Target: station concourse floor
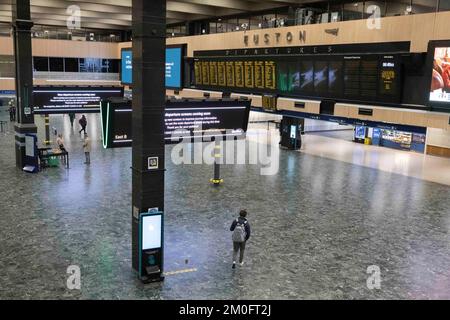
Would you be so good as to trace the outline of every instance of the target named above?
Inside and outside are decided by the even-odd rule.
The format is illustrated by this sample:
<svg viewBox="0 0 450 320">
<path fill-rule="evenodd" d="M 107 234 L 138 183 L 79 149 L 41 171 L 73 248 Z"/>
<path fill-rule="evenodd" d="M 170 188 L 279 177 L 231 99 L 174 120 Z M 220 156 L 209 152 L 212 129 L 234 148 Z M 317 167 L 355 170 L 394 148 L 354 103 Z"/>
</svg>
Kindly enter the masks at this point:
<svg viewBox="0 0 450 320">
<path fill-rule="evenodd" d="M 71 169 L 51 168 L 34 175 L 15 169 L 13 130 L 0 134 L 0 299 L 450 299 L 450 181 L 444 182 L 450 171 L 450 160 L 388 149 L 353 144 L 347 141 L 312 135 L 305 136 L 304 149 L 299 152 L 280 150 L 278 175 L 260 176 L 260 165 L 224 165 L 221 170 L 224 183 L 218 188 L 208 183 L 214 171 L 211 165 L 175 165 L 169 160 L 173 146 L 166 146 L 165 239 L 165 271 L 193 271 L 168 275 L 163 283 L 142 285 L 131 268 L 131 148 L 104 150 L 101 145 L 99 115 L 88 115 L 88 130 L 93 143 L 90 166 L 85 165 L 77 122 L 72 132 L 67 116 L 51 116 L 51 124 L 64 134 L 66 146 L 70 153 Z M 246 251 L 246 265 L 231 270 L 231 222 L 241 208 L 247 208 L 253 232 Z M 66 268 L 77 264 L 81 270 L 81 290 L 68 290 Z M 367 286 L 367 268 L 372 265 L 380 266 L 382 288 L 370 290 Z M 438 183 L 424 173 L 414 174 L 418 167 L 437 164 L 443 180 Z M 383 168 L 390 154 L 394 162 L 391 167 Z M 36 117 L 41 137 L 43 119 Z"/>
</svg>

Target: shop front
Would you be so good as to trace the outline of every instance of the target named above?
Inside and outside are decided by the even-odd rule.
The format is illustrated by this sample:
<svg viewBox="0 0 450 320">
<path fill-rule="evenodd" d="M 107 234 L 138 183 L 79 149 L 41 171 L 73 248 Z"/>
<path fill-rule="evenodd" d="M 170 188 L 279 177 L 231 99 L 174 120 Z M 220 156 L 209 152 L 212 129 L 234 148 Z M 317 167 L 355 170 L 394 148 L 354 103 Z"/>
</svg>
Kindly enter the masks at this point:
<svg viewBox="0 0 450 320">
<path fill-rule="evenodd" d="M 384 147 L 421 153 L 425 153 L 426 128 L 413 127 L 405 128 L 390 127 L 386 128 L 381 127 L 355 126 L 354 133 L 354 142 L 380 146 Z"/>
</svg>

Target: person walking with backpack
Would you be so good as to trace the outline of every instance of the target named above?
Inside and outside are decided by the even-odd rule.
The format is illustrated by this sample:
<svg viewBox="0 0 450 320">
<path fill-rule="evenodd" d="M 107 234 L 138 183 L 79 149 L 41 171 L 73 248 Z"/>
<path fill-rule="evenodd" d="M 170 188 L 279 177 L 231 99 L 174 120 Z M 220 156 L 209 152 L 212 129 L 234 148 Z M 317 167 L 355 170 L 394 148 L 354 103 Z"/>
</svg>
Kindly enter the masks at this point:
<svg viewBox="0 0 450 320">
<path fill-rule="evenodd" d="M 241 266 L 245 263 L 243 261 L 246 243 L 250 236 L 251 232 L 250 224 L 246 218 L 247 214 L 247 210 L 240 210 L 239 217 L 234 220 L 229 230 L 232 231 L 233 249 L 233 261 L 232 268 L 234 269 L 236 265 L 237 256 L 239 252 L 239 262 Z"/>
<path fill-rule="evenodd" d="M 80 127 L 81 125 L 81 130 L 79 131 L 80 135 L 83 130 L 85 134 L 87 133 L 86 130 L 87 123 L 87 119 L 86 119 L 85 115 L 82 115 L 82 116 L 79 121 Z"/>
</svg>

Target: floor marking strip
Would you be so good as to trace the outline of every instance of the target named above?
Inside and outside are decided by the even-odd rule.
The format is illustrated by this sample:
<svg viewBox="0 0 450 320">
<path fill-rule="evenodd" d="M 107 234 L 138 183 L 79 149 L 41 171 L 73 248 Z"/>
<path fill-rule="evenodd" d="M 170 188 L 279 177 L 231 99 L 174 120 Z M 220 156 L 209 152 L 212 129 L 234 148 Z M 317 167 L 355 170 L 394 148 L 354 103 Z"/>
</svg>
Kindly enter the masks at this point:
<svg viewBox="0 0 450 320">
<path fill-rule="evenodd" d="M 164 276 L 179 274 L 191 272 L 194 272 L 198 270 L 196 268 L 192 268 L 190 269 L 186 269 L 174 271 L 166 272 L 163 273 Z"/>
</svg>

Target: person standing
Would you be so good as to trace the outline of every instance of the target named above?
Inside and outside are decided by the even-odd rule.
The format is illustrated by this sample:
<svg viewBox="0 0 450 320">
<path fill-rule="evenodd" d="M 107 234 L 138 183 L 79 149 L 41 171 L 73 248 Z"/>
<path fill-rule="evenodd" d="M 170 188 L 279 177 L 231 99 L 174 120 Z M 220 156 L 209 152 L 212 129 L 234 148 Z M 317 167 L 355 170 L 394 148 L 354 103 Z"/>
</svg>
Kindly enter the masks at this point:
<svg viewBox="0 0 450 320">
<path fill-rule="evenodd" d="M 65 153 L 67 150 L 65 148 L 64 144 L 64 140 L 62 134 L 58 134 L 56 141 L 56 143 L 58 147 L 61 151 L 61 152 Z M 65 166 L 66 162 L 66 158 L 64 157 L 63 157 L 63 163 Z"/>
<path fill-rule="evenodd" d="M 82 115 L 81 119 L 79 121 L 80 127 L 81 125 L 81 130 L 79 131 L 80 135 L 83 130 L 86 136 L 87 133 L 86 130 L 87 123 L 87 120 L 85 116 L 86 115 Z"/>
<path fill-rule="evenodd" d="M 69 113 L 69 117 L 71 125 L 72 129 L 73 127 L 75 118 L 75 114 L 73 113 Z"/>
<path fill-rule="evenodd" d="M 241 266 L 245 263 L 243 261 L 246 243 L 250 237 L 251 231 L 250 224 L 246 218 L 247 214 L 247 210 L 240 210 L 239 217 L 234 220 L 229 230 L 232 231 L 233 249 L 233 261 L 232 268 L 235 268 L 238 252 L 239 254 L 239 262 Z"/>
<path fill-rule="evenodd" d="M 12 99 L 9 103 L 9 108 L 10 120 L 11 122 L 15 121 L 16 115 L 16 109 L 12 101 Z"/>
<path fill-rule="evenodd" d="M 84 140 L 83 148 L 84 150 L 86 160 L 85 160 L 84 164 L 90 164 L 90 158 L 91 146 L 91 142 L 86 132 L 84 136 L 85 137 Z"/>
</svg>

